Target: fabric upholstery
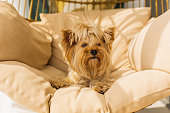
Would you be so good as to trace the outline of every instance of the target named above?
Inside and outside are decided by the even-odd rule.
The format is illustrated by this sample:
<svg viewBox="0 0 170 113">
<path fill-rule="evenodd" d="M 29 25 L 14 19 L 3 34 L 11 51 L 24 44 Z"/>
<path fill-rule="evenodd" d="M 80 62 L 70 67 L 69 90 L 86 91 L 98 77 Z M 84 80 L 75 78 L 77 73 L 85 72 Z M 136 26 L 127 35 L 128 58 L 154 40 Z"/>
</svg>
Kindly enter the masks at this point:
<svg viewBox="0 0 170 113">
<path fill-rule="evenodd" d="M 50 83 L 49 82 L 49 76 L 36 69 L 22 63 L 14 61 L 3 61 L 5 62 L 0 62 L 0 90 L 6 94 L 18 103 L 24 106 L 29 109 L 39 113 L 49 113 L 49 105 L 50 105 L 49 101 L 53 95 L 56 90 L 53 88 L 52 88 Z"/>
<path fill-rule="evenodd" d="M 107 92 L 103 95 L 100 94 L 94 91 L 89 88 L 78 85 L 73 85 L 67 88 L 62 88 L 58 90 L 53 89 L 48 81 L 53 81 L 51 80 L 63 72 L 57 71 L 56 68 L 49 66 L 40 71 L 18 62 L 12 61 L 0 62 L 0 90 L 7 94 L 11 98 L 26 107 L 30 109 L 39 113 L 48 113 L 50 106 L 50 113 L 68 113 L 66 112 L 73 113 L 90 113 L 88 112 L 97 113 L 107 113 L 111 112 L 120 113 L 127 113 L 138 110 L 147 106 L 163 98 L 168 96 L 170 93 L 170 74 L 161 71 L 155 70 L 149 70 L 138 72 L 133 71 L 135 70 L 123 70 L 115 71 L 110 74 L 113 76 L 120 76 Z M 60 76 L 65 76 L 64 74 Z M 48 103 L 50 100 L 50 104 Z"/>
<path fill-rule="evenodd" d="M 74 85 L 67 88 L 63 88 L 56 91 L 53 98 L 51 100 L 51 105 L 50 109 L 51 113 L 108 113 L 108 110 L 104 96 L 94 91 L 89 88 L 86 87 L 86 88 L 79 85 Z"/>
<path fill-rule="evenodd" d="M 133 54 L 135 47 L 134 49 L 135 45 L 138 45 L 138 47 L 135 49 L 138 51 L 137 49 L 141 49 L 141 45 L 139 47 L 139 42 L 141 44 L 143 44 L 140 42 L 143 42 L 144 38 L 145 37 L 138 38 L 139 34 L 139 33 L 143 35 L 142 36 L 146 34 L 144 33 L 146 33 L 148 29 L 151 24 L 155 19 L 153 16 L 147 23 L 141 31 L 135 34 L 135 35 L 131 41 L 129 45 L 128 52 L 128 57 L 132 68 L 138 71 L 140 71 L 139 66 L 141 65 L 135 61 L 140 61 L 135 59 L 140 58 L 137 56 L 141 54 L 138 54 L 134 55 L 134 52 Z M 136 41 L 139 40 L 141 41 Z M 141 32 L 143 33 L 140 33 Z M 137 64 L 139 65 L 136 65 Z"/>
<path fill-rule="evenodd" d="M 47 76 L 48 74 L 48 81 L 51 83 L 56 82 L 58 78 L 58 77 L 62 77 L 68 75 L 63 71 L 58 69 L 52 66 L 48 66 L 50 65 L 47 66 L 41 70 L 40 71 L 46 74 Z"/>
<path fill-rule="evenodd" d="M 135 33 L 139 32 L 142 27 L 146 24 L 150 17 L 150 8 L 135 8 L 133 9 L 122 9 L 98 11 L 80 12 L 63 13 L 55 14 L 41 14 L 42 23 L 49 29 L 50 34 L 52 34 L 53 38 L 53 54 L 49 64 L 60 69 L 62 66 L 62 70 L 67 71 L 67 66 L 64 61 L 62 57 L 62 51 L 59 49 L 58 44 L 61 41 L 62 37 L 63 39 L 61 30 L 64 29 L 72 29 L 75 24 L 80 23 L 94 24 L 100 27 L 104 30 L 109 27 L 113 27 L 114 26 L 117 28 L 115 38 L 115 40 L 113 44 L 112 59 L 112 69 L 110 70 L 115 70 L 119 68 L 129 68 L 130 66 L 127 55 L 127 49 L 129 45 L 130 40 L 132 39 Z M 57 63 L 55 62 L 59 62 L 59 64 Z"/>
<path fill-rule="evenodd" d="M 51 40 L 52 42 L 51 36 L 45 33 L 44 33 L 39 29 L 37 29 L 30 24 L 22 17 L 21 17 L 15 9 L 15 8 L 5 2 L 0 2 L 0 61 L 5 61 L 9 60 L 14 61 L 19 61 L 29 65 L 36 68 L 41 69 L 47 64 L 49 59 L 51 55 Z"/>
<path fill-rule="evenodd" d="M 113 43 L 112 50 L 112 69 L 110 70 L 114 70 L 122 68 L 123 69 L 131 67 L 128 59 L 128 55 L 127 51 L 128 51 L 129 44 L 134 35 L 140 31 L 148 21 L 150 18 L 150 8 L 134 8 L 130 9 L 125 9 L 109 10 L 105 11 L 104 9 L 101 13 L 101 21 L 100 26 L 104 29 L 105 29 L 112 26 L 116 26 L 116 30 L 115 39 Z"/>
<path fill-rule="evenodd" d="M 51 105 L 50 109 L 51 113 L 105 113 L 129 113 L 137 111 L 159 100 L 168 96 L 169 96 L 170 92 L 170 74 L 161 71 L 155 70 L 147 70 L 139 72 L 135 72 L 131 73 L 132 71 L 128 70 L 130 71 L 126 71 L 126 73 L 129 72 L 129 74 L 124 74 L 121 72 L 117 72 L 117 74 L 119 73 L 123 75 L 123 76 L 118 79 L 104 95 L 99 94 L 89 88 L 84 87 L 79 85 L 74 85 L 67 88 L 63 88 L 56 91 L 53 98 L 51 100 Z"/>
<path fill-rule="evenodd" d="M 135 65 L 133 66 L 137 71 L 148 69 L 155 69 L 162 70 L 168 72 L 170 72 L 170 65 L 169 61 L 170 55 L 170 37 L 169 39 L 170 33 L 169 31 L 170 27 L 170 10 L 169 10 L 157 18 L 153 19 L 147 26 L 143 28 L 139 34 L 140 35 L 137 35 L 129 49 L 129 56 L 131 63 L 131 64 Z"/>
<path fill-rule="evenodd" d="M 105 94 L 106 101 L 108 106 L 109 106 L 111 112 L 114 113 L 129 113 L 137 111 L 150 105 L 159 100 L 168 96 L 170 96 L 170 74 L 167 73 L 162 71 L 154 70 L 146 70 L 137 72 L 127 75 L 123 76 L 116 81 L 112 86 Z"/>
<path fill-rule="evenodd" d="M 54 45 L 56 49 L 53 49 L 51 50 L 52 54 L 52 58 L 49 59 L 48 64 L 50 64 L 50 65 L 55 67 L 56 68 L 60 69 L 60 70 L 65 72 L 66 74 L 68 70 L 67 69 L 68 67 L 64 60 L 63 55 L 63 53 L 57 44 L 53 44 L 52 46 L 51 44 L 51 48 L 54 48 Z M 31 22 L 30 24 L 36 28 L 39 29 L 47 34 L 49 34 L 51 36 L 53 36 L 49 33 L 51 33 L 51 30 L 49 29 L 48 28 L 44 22 Z M 54 40 L 56 39 L 53 39 L 53 43 L 55 42 Z M 58 54 L 53 54 L 56 53 Z"/>
</svg>

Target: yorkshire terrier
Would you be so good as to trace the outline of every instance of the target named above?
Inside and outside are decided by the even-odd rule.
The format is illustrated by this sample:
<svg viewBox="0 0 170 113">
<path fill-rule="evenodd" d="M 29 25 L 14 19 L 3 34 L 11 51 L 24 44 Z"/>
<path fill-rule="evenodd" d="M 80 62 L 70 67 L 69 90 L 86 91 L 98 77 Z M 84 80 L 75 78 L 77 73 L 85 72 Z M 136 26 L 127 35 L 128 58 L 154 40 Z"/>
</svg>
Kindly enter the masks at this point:
<svg viewBox="0 0 170 113">
<path fill-rule="evenodd" d="M 56 88 L 64 87 L 69 86 L 73 84 L 78 84 L 83 85 L 87 87 L 89 87 L 98 92 L 103 94 L 107 91 L 112 83 L 109 79 L 110 72 L 111 54 L 112 44 L 114 40 L 114 36 L 115 28 L 113 27 L 107 29 L 103 32 L 102 30 L 95 26 L 82 24 L 77 24 L 74 28 L 73 30 L 63 30 L 63 36 L 64 36 L 61 42 L 61 48 L 63 49 L 65 58 L 69 66 L 70 70 L 67 77 L 58 79 L 53 85 Z"/>
</svg>

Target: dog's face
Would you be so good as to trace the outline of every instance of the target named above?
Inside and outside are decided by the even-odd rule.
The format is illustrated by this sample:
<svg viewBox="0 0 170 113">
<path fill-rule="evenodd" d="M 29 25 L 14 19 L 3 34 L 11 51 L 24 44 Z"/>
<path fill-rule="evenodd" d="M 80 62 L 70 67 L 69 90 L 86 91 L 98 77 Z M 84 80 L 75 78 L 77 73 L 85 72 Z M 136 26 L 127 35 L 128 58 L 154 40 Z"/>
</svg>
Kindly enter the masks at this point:
<svg viewBox="0 0 170 113">
<path fill-rule="evenodd" d="M 114 28 L 110 28 L 103 32 L 99 29 L 93 26 L 89 26 L 82 24 L 78 24 L 73 31 L 71 30 L 63 30 L 64 37 L 61 43 L 63 49 L 65 53 L 65 57 L 69 64 L 71 69 L 72 69 L 79 74 L 79 75 L 89 79 L 95 79 L 99 77 L 100 78 L 104 73 L 109 65 L 110 61 L 110 55 L 111 51 L 112 43 L 114 39 Z"/>
</svg>

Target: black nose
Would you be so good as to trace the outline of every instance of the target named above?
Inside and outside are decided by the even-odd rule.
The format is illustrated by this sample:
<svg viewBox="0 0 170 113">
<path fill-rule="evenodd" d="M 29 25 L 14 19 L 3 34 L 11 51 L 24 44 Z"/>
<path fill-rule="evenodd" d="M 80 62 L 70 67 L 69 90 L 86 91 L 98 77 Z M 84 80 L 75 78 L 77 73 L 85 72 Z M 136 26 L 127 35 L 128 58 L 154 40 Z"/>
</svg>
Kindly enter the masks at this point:
<svg viewBox="0 0 170 113">
<path fill-rule="evenodd" d="M 96 55 L 97 54 L 97 50 L 93 49 L 89 52 L 93 55 Z"/>
</svg>

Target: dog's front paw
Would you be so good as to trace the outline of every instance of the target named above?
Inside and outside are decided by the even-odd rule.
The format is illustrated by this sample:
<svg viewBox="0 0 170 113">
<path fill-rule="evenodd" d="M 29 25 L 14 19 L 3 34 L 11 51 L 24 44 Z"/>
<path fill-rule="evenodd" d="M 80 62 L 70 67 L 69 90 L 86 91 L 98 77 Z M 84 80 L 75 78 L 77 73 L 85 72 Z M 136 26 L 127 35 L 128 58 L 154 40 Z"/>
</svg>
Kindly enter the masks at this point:
<svg viewBox="0 0 170 113">
<path fill-rule="evenodd" d="M 72 86 L 72 84 L 68 78 L 62 77 L 63 78 L 58 78 L 56 81 L 56 82 L 51 83 L 51 85 L 52 87 L 57 89 L 70 86 L 71 84 Z"/>
<path fill-rule="evenodd" d="M 84 79 L 79 80 L 78 84 L 81 85 L 83 85 L 87 87 L 89 86 L 89 81 L 90 80 L 86 79 L 82 78 Z"/>
<path fill-rule="evenodd" d="M 90 89 L 91 88 L 101 94 L 103 94 L 111 87 L 107 84 L 105 84 L 101 82 L 98 81 L 90 83 L 89 87 L 90 85 Z"/>
<path fill-rule="evenodd" d="M 64 87 L 66 87 L 66 85 L 58 82 L 54 82 L 56 83 L 52 83 L 51 86 L 54 88 L 58 89 Z"/>
<path fill-rule="evenodd" d="M 108 90 L 110 86 L 109 86 L 105 84 L 99 84 L 101 85 L 97 85 L 92 88 L 94 90 L 101 94 L 103 94 Z"/>
</svg>

